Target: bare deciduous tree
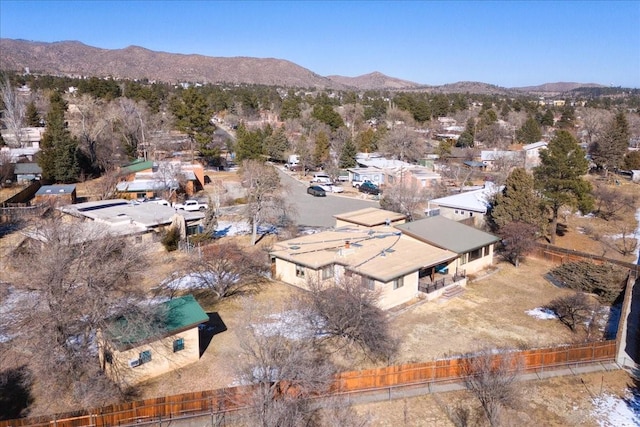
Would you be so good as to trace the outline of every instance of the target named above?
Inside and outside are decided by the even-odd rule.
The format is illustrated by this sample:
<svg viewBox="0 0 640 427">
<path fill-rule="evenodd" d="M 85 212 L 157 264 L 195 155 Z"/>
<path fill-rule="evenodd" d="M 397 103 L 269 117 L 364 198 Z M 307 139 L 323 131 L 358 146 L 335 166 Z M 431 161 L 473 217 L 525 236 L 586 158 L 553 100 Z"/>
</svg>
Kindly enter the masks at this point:
<svg viewBox="0 0 640 427">
<path fill-rule="evenodd" d="M 378 305 L 379 295 L 374 291 L 368 290 L 362 283 L 361 278 L 351 277 L 346 277 L 338 280 L 322 283 L 310 280 L 308 284 L 310 291 L 306 304 L 311 310 L 308 314 L 310 322 L 318 328 L 320 336 L 329 341 L 331 345 L 353 356 L 352 348 L 356 348 L 361 350 L 369 359 L 389 361 L 398 350 L 398 342 L 392 335 L 386 314 Z"/>
<path fill-rule="evenodd" d="M 22 128 L 25 120 L 26 110 L 26 105 L 23 99 L 21 99 L 17 92 L 12 86 L 8 78 L 4 78 L 0 83 L 0 93 L 2 97 L 2 101 L 4 108 L 2 111 L 2 121 L 8 130 L 13 134 L 14 138 L 12 144 L 6 143 L 17 147 L 22 147 L 23 133 Z"/>
<path fill-rule="evenodd" d="M 622 215 L 631 214 L 634 210 L 635 197 L 631 195 L 605 184 L 599 184 L 594 187 L 593 193 L 595 200 L 596 209 L 595 210 L 596 215 L 607 221 L 614 219 Z"/>
<path fill-rule="evenodd" d="M 221 242 L 203 247 L 201 259 L 196 264 L 194 274 L 199 280 L 200 288 L 211 294 L 217 299 L 250 292 L 257 289 L 265 280 L 265 276 L 268 271 L 268 265 L 260 260 L 264 259 L 261 254 L 249 249 L 240 247 L 234 242 Z"/>
<path fill-rule="evenodd" d="M 577 332 L 578 326 L 583 324 L 592 317 L 592 313 L 594 310 L 594 305 L 584 293 L 578 291 L 578 293 L 556 298 L 547 305 L 547 308 L 551 310 L 557 315 L 559 320 L 568 327 L 573 332 Z"/>
<path fill-rule="evenodd" d="M 11 158 L 8 152 L 0 152 L 0 186 L 2 186 L 8 182 L 13 180 L 14 173 L 15 169 L 15 164 L 11 162 Z"/>
<path fill-rule="evenodd" d="M 251 244 L 255 245 L 257 241 L 257 232 L 259 226 L 267 223 L 276 224 L 284 224 L 288 222 L 292 215 L 293 209 L 287 202 L 285 191 L 281 183 L 277 170 L 271 166 L 267 165 L 262 162 L 254 160 L 247 160 L 243 162 L 240 174 L 243 187 L 247 189 L 247 196 L 246 213 L 250 220 L 252 227 L 252 237 Z"/>
<path fill-rule="evenodd" d="M 522 258 L 533 249 L 539 228 L 537 226 L 523 222 L 510 222 L 501 227 L 499 232 L 502 239 L 504 254 L 506 259 L 513 263 L 515 267 L 518 267 Z"/>
<path fill-rule="evenodd" d="M 416 161 L 425 155 L 426 146 L 425 142 L 421 140 L 413 130 L 406 126 L 400 125 L 392 128 L 382 139 L 379 144 L 379 150 L 390 157 L 403 161 L 412 162 Z"/>
<path fill-rule="evenodd" d="M 251 424 L 266 427 L 296 427 L 301 425 L 318 426 L 315 416 L 319 409 L 311 404 L 311 398 L 324 394 L 332 383 L 334 370 L 328 356 L 322 352 L 313 338 L 295 339 L 290 338 L 280 331 L 268 334 L 257 325 L 253 323 L 240 333 L 240 341 L 242 349 L 238 374 L 244 383 L 256 385 L 252 398 L 252 419 Z"/>
<path fill-rule="evenodd" d="M 465 360 L 463 368 L 466 378 L 466 386 L 478 399 L 487 419 L 491 426 L 499 426 L 502 419 L 501 415 L 504 408 L 516 406 L 520 400 L 520 394 L 517 385 L 517 377 L 521 369 L 520 361 L 507 351 L 495 354 L 490 350 L 481 350 Z"/>
<path fill-rule="evenodd" d="M 406 215 L 410 221 L 417 215 L 422 214 L 427 200 L 430 195 L 429 189 L 420 185 L 415 181 L 407 182 L 403 178 L 397 183 L 386 187 L 381 199 L 380 204 L 382 208 L 388 210 Z"/>
<path fill-rule="evenodd" d="M 52 403 L 66 398 L 82 407 L 96 406 L 118 398 L 118 390 L 100 371 L 96 349 L 96 332 L 106 326 L 112 317 L 132 310 L 143 298 L 138 275 L 147 263 L 143 249 L 123 239 L 107 235 L 104 229 L 80 227 L 78 223 L 65 223 L 58 219 L 52 219 L 32 228 L 28 234 L 33 238 L 11 259 L 13 269 L 19 273 L 14 283 L 16 296 L 21 302 L 11 307 L 9 330 L 15 343 L 13 348 L 22 355 L 44 396 L 49 396 Z"/>
</svg>

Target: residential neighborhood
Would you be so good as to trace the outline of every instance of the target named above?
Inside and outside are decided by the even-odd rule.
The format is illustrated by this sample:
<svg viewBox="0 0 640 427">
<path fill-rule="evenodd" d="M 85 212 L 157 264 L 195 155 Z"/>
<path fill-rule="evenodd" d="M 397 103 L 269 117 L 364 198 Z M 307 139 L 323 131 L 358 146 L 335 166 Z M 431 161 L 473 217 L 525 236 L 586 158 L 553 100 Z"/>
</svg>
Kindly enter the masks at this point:
<svg viewBox="0 0 640 427">
<path fill-rule="evenodd" d="M 599 412 L 607 398 L 639 420 L 638 404 L 640 240 L 640 114 L 638 89 L 579 86 L 566 90 L 486 88 L 474 93 L 464 81 L 458 87 L 357 87 L 335 80 L 337 86 L 267 85 L 225 81 L 144 79 L 13 69 L 0 62 L 0 132 L 0 427 L 54 425 L 58 427 L 154 425 L 371 426 L 402 425 L 616 425 Z"/>
</svg>

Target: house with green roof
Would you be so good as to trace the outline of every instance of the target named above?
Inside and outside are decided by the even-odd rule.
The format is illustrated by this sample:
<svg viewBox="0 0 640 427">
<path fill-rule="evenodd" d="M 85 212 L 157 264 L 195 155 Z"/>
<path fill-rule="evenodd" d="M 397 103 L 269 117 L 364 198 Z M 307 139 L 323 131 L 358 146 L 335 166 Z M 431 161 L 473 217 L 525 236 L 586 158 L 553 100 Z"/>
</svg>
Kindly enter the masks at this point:
<svg viewBox="0 0 640 427">
<path fill-rule="evenodd" d="M 105 329 L 98 332 L 98 343 L 100 364 L 107 376 L 121 385 L 134 385 L 198 361 L 200 357 L 199 325 L 208 321 L 209 317 L 192 295 L 186 295 L 156 305 L 149 310 L 146 319 L 129 319 L 122 317 L 114 318 Z"/>
</svg>

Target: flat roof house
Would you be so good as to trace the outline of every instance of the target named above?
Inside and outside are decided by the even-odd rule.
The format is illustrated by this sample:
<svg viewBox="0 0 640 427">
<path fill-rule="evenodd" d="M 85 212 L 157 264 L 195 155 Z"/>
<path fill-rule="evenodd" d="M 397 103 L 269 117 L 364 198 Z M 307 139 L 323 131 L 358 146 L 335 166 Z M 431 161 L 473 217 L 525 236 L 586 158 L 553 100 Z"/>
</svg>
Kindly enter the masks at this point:
<svg viewBox="0 0 640 427">
<path fill-rule="evenodd" d="M 133 385 L 198 361 L 200 357 L 199 325 L 208 321 L 208 316 L 192 295 L 187 295 L 161 303 L 147 325 L 137 325 L 133 327 L 125 317 L 115 318 L 106 329 L 98 332 L 99 361 L 106 375 L 117 383 L 124 385 Z"/>
<path fill-rule="evenodd" d="M 363 286 L 380 293 L 380 307 L 387 309 L 406 303 L 417 297 L 434 299 L 453 286 L 466 286 L 466 273 L 475 273 L 493 263 L 493 243 L 499 241 L 497 237 L 457 222 L 439 217 L 405 223 L 403 215 L 375 208 L 369 208 L 336 216 L 336 229 L 296 238 L 276 243 L 270 253 L 273 277 L 298 287 L 308 289 L 309 282 L 320 282 L 343 279 L 347 277 L 362 281 Z"/>
</svg>

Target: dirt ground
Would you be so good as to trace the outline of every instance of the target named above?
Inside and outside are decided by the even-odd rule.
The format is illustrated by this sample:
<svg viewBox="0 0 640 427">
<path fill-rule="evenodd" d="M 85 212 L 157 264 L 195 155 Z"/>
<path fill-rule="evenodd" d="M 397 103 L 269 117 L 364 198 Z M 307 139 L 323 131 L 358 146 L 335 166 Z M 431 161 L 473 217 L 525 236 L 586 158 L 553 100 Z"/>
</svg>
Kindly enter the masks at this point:
<svg viewBox="0 0 640 427">
<path fill-rule="evenodd" d="M 520 398 L 516 408 L 506 410 L 502 416 L 503 425 L 516 427 L 529 426 L 561 427 L 570 426 L 595 427 L 614 427 L 614 424 L 606 423 L 596 413 L 597 407 L 593 402 L 593 398 L 610 395 L 624 398 L 627 387 L 633 382 L 626 371 L 619 371 L 601 372 L 574 376 L 556 377 L 551 379 L 522 382 Z M 457 407 L 468 408 L 471 412 L 471 427 L 481 415 L 480 409 L 474 397 L 466 390 L 446 393 L 432 394 L 406 399 L 364 404 L 354 406 L 357 413 L 371 422 L 371 427 L 394 427 L 399 426 L 416 427 L 420 426 L 449 427 L 456 427 L 448 414 Z"/>
</svg>

